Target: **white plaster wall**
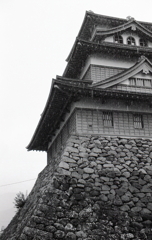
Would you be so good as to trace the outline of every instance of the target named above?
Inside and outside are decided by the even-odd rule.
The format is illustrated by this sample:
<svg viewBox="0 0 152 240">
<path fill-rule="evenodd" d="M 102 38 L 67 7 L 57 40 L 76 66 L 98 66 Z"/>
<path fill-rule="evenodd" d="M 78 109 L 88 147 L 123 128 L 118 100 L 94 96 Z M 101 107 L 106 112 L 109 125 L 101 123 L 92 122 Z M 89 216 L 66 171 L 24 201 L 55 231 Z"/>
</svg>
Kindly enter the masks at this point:
<svg viewBox="0 0 152 240">
<path fill-rule="evenodd" d="M 113 36 L 110 36 L 104 39 L 106 40 L 103 41 L 108 42 L 114 42 L 114 40 Z"/>
<path fill-rule="evenodd" d="M 148 41 L 148 47 L 152 47 L 152 42 Z"/>
<path fill-rule="evenodd" d="M 139 36 L 134 32 L 132 31 L 128 31 L 122 34 L 123 39 L 123 43 L 126 44 L 127 44 L 127 38 L 130 36 L 134 38 L 135 40 L 136 45 L 139 46 L 139 38 L 140 40 Z"/>
<path fill-rule="evenodd" d="M 135 78 L 139 78 L 148 79 L 152 79 L 152 74 L 151 73 L 147 74 L 145 74 L 142 72 L 139 73 L 133 76 Z"/>
<path fill-rule="evenodd" d="M 135 62 L 135 60 L 134 59 L 130 59 L 122 57 L 116 59 L 115 55 L 108 56 L 105 54 L 95 54 L 97 55 L 93 55 L 90 57 L 91 63 L 91 64 L 107 66 L 112 67 L 124 68 L 128 68 L 132 66 Z"/>
<path fill-rule="evenodd" d="M 127 31 L 121 34 L 121 35 L 123 38 L 123 44 L 127 44 L 127 38 L 130 36 L 134 37 L 136 44 L 136 46 L 140 46 L 139 41 L 141 37 L 142 39 L 142 37 L 138 35 L 135 31 Z M 114 42 L 113 36 L 109 36 L 103 41 L 108 42 Z M 148 47 L 152 47 L 152 42 L 148 41 Z"/>
<path fill-rule="evenodd" d="M 107 99 L 105 103 L 102 103 L 102 100 L 99 99 L 99 100 L 87 98 L 83 98 L 85 99 L 82 99 L 78 102 L 75 103 L 75 107 L 73 108 L 83 108 L 104 110 L 123 111 L 132 112 L 152 113 L 152 108 L 147 104 L 145 108 L 145 102 L 141 101 L 142 102 L 137 101 L 133 101 L 133 105 L 132 103 L 129 107 L 126 102 L 127 101 L 112 99 Z"/>
</svg>

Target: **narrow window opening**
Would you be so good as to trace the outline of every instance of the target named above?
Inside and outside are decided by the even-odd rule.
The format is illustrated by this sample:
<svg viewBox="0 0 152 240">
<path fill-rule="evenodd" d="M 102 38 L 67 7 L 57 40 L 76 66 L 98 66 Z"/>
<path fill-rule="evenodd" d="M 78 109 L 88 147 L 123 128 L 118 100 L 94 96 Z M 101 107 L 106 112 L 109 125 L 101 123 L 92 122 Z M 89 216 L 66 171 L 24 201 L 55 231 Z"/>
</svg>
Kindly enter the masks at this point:
<svg viewBox="0 0 152 240">
<path fill-rule="evenodd" d="M 144 127 L 143 124 L 143 116 L 140 114 L 134 114 L 133 118 L 134 124 L 134 128 L 141 129 Z"/>
<path fill-rule="evenodd" d="M 134 78 L 130 78 L 129 80 L 129 84 L 135 86 L 136 84 L 136 79 Z"/>
<path fill-rule="evenodd" d="M 114 42 L 117 43 L 121 43 L 122 44 L 123 43 L 123 39 L 121 35 L 115 35 L 114 38 Z"/>
<path fill-rule="evenodd" d="M 147 41 L 143 39 L 140 39 L 139 42 L 140 46 L 146 47 L 147 45 Z"/>
<path fill-rule="evenodd" d="M 127 38 L 127 44 L 130 45 L 137 45 L 135 43 L 135 39 L 134 38 L 130 36 L 130 37 Z"/>
<path fill-rule="evenodd" d="M 103 113 L 103 125 L 106 127 L 112 127 L 113 125 L 113 116 L 112 112 L 106 112 L 108 111 L 104 112 Z"/>
<path fill-rule="evenodd" d="M 88 129 L 91 129 L 92 130 L 93 125 L 92 124 L 88 124 Z"/>
</svg>

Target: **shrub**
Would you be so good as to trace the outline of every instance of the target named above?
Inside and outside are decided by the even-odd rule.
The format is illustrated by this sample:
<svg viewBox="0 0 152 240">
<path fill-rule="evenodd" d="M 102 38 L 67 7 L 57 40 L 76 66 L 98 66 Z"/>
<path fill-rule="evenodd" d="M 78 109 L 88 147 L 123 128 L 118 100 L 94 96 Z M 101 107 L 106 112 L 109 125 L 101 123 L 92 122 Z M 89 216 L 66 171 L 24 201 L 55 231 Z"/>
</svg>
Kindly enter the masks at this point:
<svg viewBox="0 0 152 240">
<path fill-rule="evenodd" d="M 5 228 L 6 227 L 2 226 L 0 232 L 0 237 L 3 233 Z"/>
<path fill-rule="evenodd" d="M 24 194 L 21 192 L 19 192 L 16 196 L 14 200 L 14 204 L 17 209 L 20 210 L 24 205 L 26 201 L 27 195 L 28 194 Z"/>
</svg>

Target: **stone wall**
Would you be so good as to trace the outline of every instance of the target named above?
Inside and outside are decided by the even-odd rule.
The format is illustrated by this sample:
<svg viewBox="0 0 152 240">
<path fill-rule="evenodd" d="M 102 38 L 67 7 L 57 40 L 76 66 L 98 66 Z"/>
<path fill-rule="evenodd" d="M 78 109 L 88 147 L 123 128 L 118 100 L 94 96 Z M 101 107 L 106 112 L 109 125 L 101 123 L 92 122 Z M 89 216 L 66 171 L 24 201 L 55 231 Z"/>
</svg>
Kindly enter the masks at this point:
<svg viewBox="0 0 152 240">
<path fill-rule="evenodd" d="M 152 239 L 152 175 L 152 141 L 148 139 L 131 139 L 115 137 L 75 136 L 71 136 L 62 155 L 45 168 L 40 174 L 37 181 L 24 206 L 16 215 L 1 237 L 0 240 L 25 240 L 50 239 L 55 240 L 59 239 L 72 240 L 103 240 L 132 239 L 137 240 Z"/>
</svg>

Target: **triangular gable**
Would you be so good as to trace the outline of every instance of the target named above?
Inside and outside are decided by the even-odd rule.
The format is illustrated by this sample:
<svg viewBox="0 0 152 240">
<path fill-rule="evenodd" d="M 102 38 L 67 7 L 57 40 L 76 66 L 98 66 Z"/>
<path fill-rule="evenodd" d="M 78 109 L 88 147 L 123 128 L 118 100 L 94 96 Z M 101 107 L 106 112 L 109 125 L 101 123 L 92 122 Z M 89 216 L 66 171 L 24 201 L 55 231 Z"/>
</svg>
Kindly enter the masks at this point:
<svg viewBox="0 0 152 240">
<path fill-rule="evenodd" d="M 152 64 L 146 57 L 142 56 L 140 60 L 135 65 L 128 69 L 118 74 L 107 79 L 101 81 L 92 85 L 93 87 L 97 87 L 105 89 L 106 88 L 119 84 L 132 77 L 141 72 L 145 74 L 147 74 L 152 73 Z"/>
<path fill-rule="evenodd" d="M 117 27 L 108 29 L 109 30 L 104 30 L 99 27 L 96 28 L 94 33 L 92 39 L 97 35 L 103 36 L 107 36 L 121 32 L 123 32 L 131 28 L 131 30 L 135 31 L 137 30 L 143 33 L 149 37 L 152 38 L 152 32 L 141 24 L 135 20 L 133 19 L 130 20 L 124 24 Z"/>
</svg>

